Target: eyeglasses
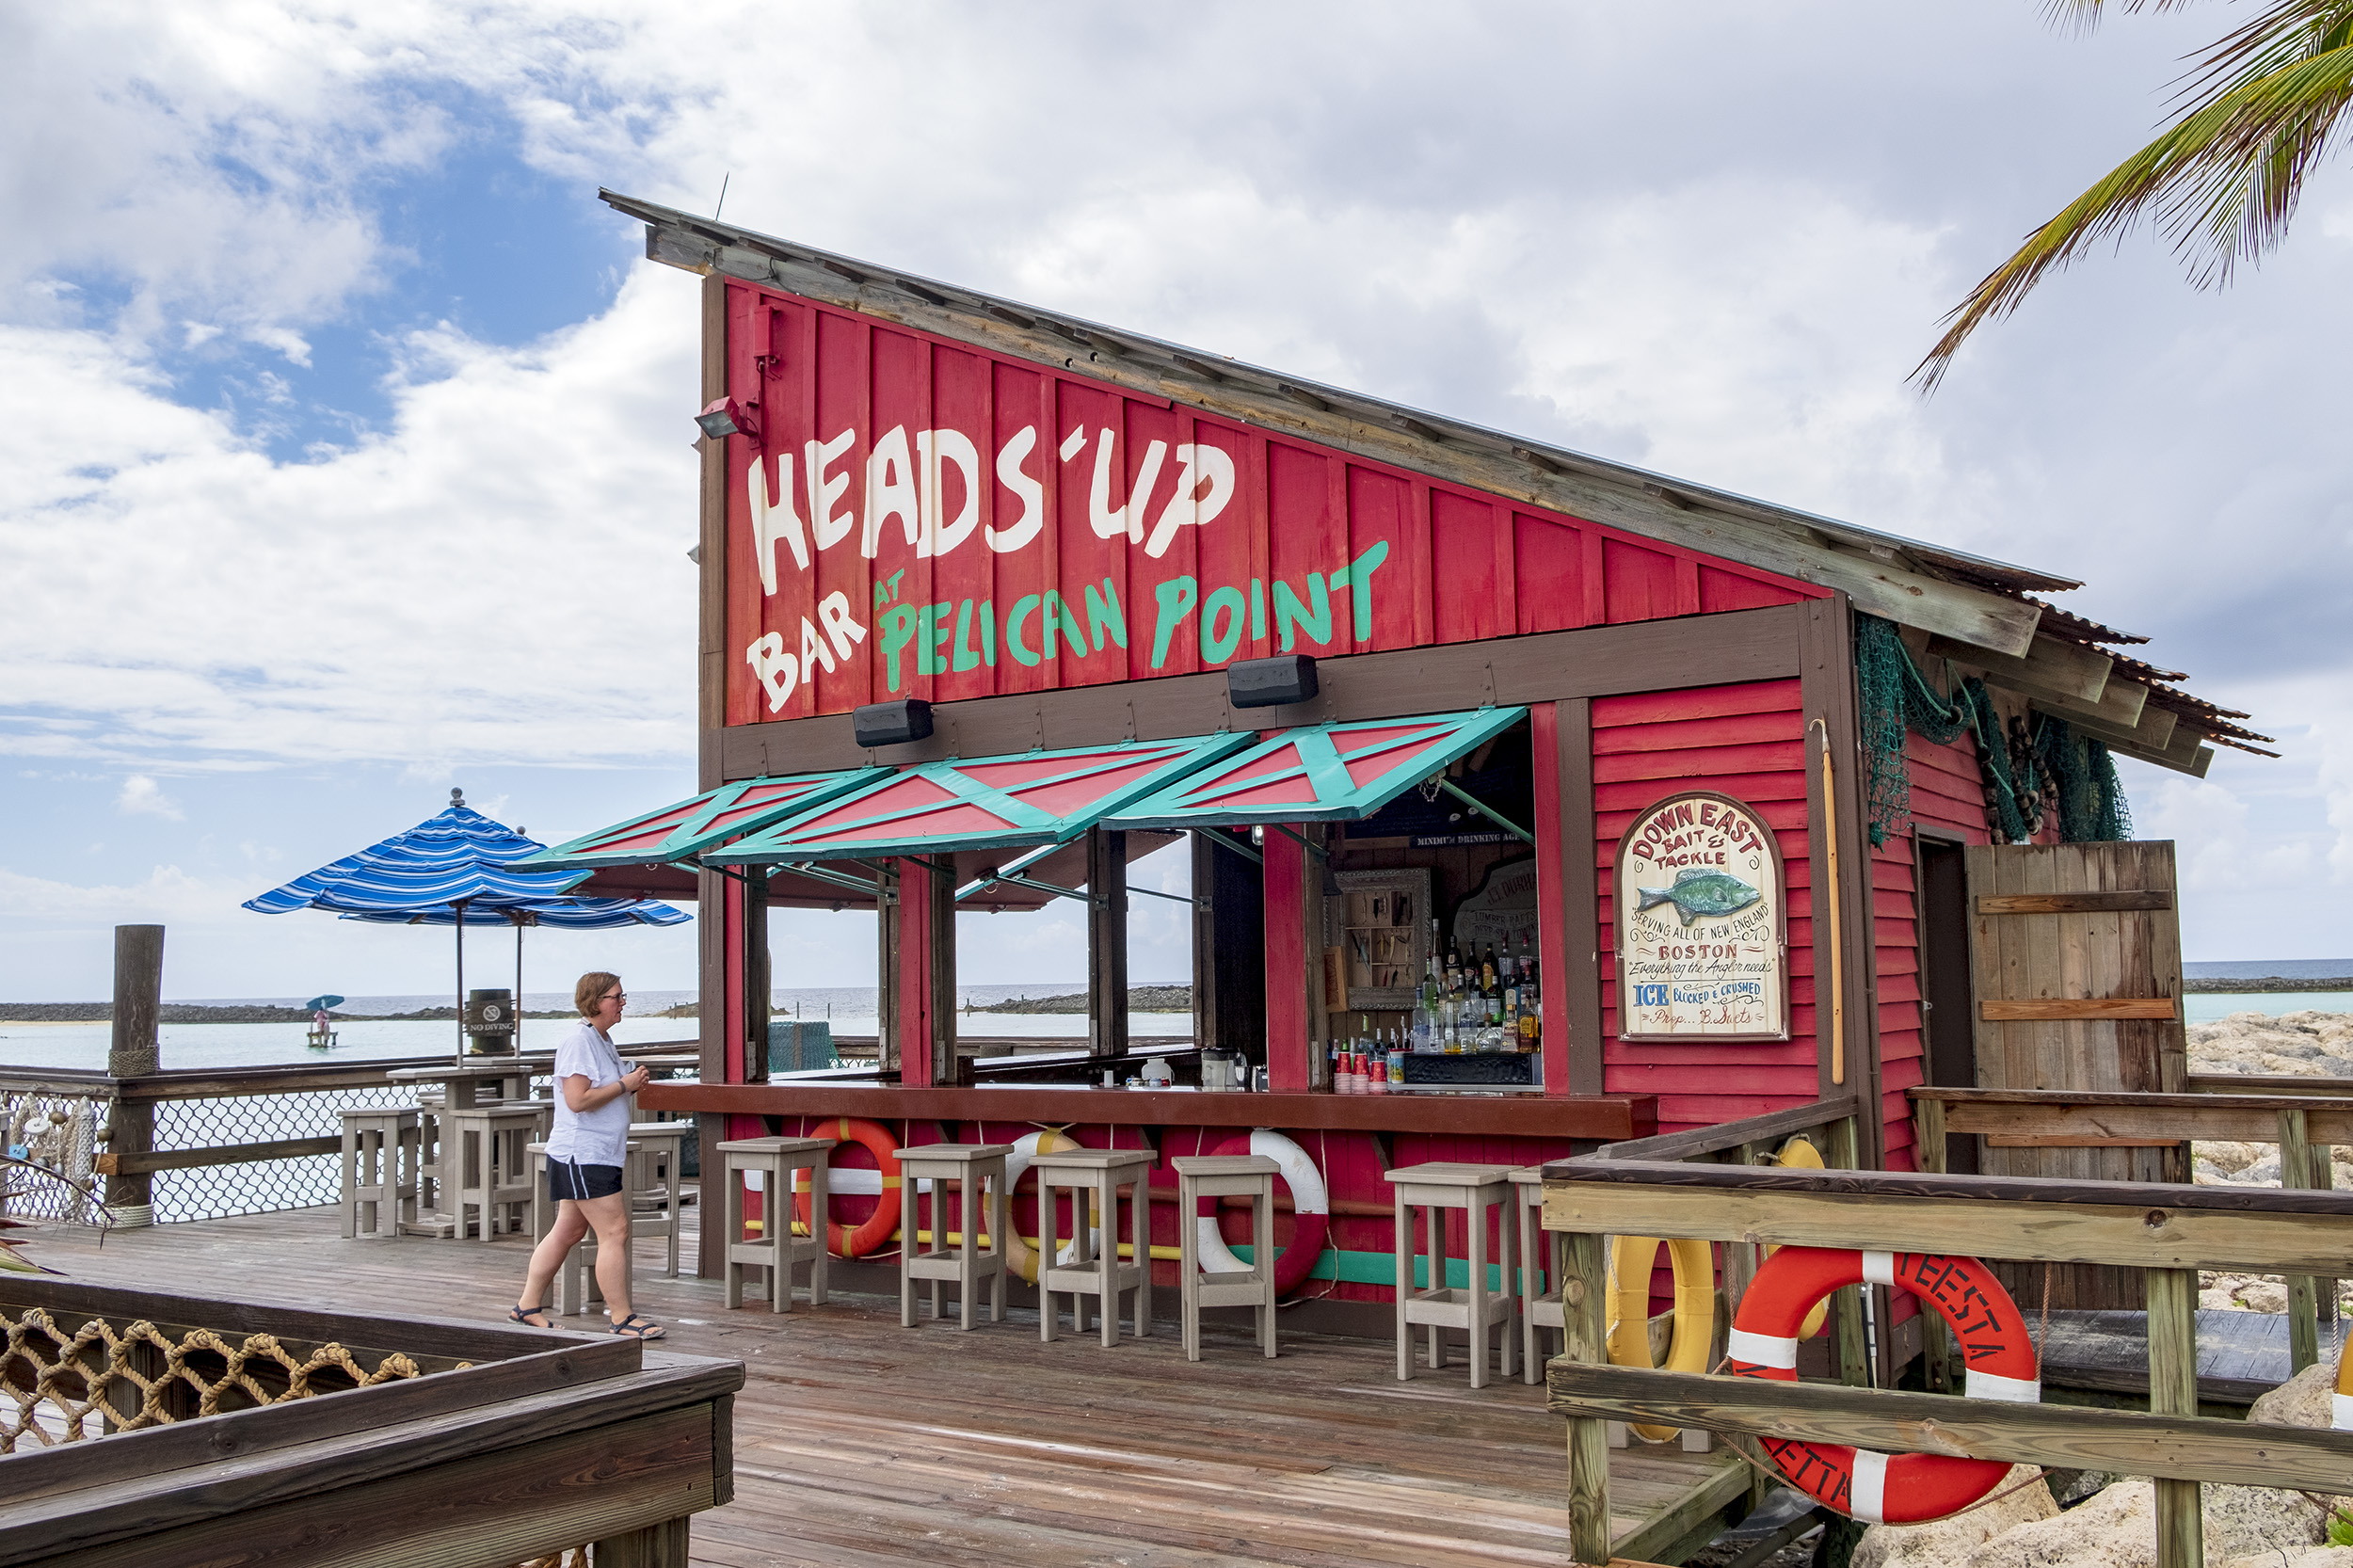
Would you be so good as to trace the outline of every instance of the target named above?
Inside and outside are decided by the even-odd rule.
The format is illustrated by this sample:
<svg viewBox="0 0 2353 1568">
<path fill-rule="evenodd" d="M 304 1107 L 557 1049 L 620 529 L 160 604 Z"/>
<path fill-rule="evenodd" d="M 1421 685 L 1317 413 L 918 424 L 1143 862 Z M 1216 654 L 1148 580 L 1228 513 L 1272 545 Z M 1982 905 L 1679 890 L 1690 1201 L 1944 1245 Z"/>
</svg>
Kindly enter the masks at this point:
<svg viewBox="0 0 2353 1568">
<path fill-rule="evenodd" d="M 605 994 L 600 1000 L 616 1000 L 625 1002 L 627 999 L 627 993 L 622 991 L 616 991 Z"/>
</svg>

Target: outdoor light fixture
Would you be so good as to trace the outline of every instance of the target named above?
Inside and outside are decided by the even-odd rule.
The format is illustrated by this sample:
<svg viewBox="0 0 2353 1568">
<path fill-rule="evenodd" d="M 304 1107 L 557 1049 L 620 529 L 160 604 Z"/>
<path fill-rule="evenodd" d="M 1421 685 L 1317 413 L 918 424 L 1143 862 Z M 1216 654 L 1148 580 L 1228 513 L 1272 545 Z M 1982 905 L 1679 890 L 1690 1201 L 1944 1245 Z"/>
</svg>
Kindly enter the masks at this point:
<svg viewBox="0 0 2353 1568">
<path fill-rule="evenodd" d="M 704 436 L 719 440 L 728 436 L 739 434 L 753 441 L 760 438 L 754 410 L 758 405 L 743 403 L 731 397 L 722 397 L 714 400 L 695 418 Z"/>
<path fill-rule="evenodd" d="M 1319 684 L 1315 658 L 1304 655 L 1288 655 L 1236 663 L 1227 667 L 1229 705 L 1238 709 L 1285 705 L 1309 700 L 1318 696 Z"/>
<path fill-rule="evenodd" d="M 856 707 L 853 712 L 854 736 L 856 746 L 867 748 L 904 744 L 928 739 L 933 733 L 931 705 L 923 699 L 910 698 Z"/>
</svg>

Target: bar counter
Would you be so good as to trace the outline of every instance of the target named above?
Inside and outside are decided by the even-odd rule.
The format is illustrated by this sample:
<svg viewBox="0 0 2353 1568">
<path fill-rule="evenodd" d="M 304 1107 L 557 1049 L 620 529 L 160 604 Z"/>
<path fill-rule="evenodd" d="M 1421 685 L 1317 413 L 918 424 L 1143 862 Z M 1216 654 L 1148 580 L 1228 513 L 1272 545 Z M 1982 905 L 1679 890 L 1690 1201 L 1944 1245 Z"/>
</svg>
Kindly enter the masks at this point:
<svg viewBox="0 0 2353 1568">
<path fill-rule="evenodd" d="M 905 1119 L 1037 1123 L 1048 1125 L 1192 1126 L 1616 1141 L 1651 1136 L 1657 1131 L 1657 1096 L 1426 1094 L 1357 1096 L 1322 1093 L 1214 1092 L 1040 1085 L 921 1087 L 856 1082 L 721 1084 L 671 1080 L 649 1083 L 637 1096 L 641 1110 L 773 1116 L 860 1117 L 886 1123 Z"/>
</svg>

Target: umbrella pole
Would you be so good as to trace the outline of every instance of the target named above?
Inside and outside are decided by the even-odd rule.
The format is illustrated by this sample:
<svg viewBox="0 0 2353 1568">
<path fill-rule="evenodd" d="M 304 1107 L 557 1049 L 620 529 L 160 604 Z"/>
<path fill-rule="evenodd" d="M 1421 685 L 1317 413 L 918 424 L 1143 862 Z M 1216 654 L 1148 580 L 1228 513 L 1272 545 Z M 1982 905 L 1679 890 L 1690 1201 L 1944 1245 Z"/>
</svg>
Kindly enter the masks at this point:
<svg viewBox="0 0 2353 1568">
<path fill-rule="evenodd" d="M 467 900 L 459 899 L 454 905 L 456 917 L 456 929 L 457 1039 L 455 1064 L 463 1067 L 465 1059 L 463 938 Z"/>
<path fill-rule="evenodd" d="M 524 1015 L 522 964 L 524 922 L 518 915 L 515 919 L 515 928 L 517 940 L 513 1047 L 515 1054 L 521 1055 L 521 1024 Z"/>
</svg>

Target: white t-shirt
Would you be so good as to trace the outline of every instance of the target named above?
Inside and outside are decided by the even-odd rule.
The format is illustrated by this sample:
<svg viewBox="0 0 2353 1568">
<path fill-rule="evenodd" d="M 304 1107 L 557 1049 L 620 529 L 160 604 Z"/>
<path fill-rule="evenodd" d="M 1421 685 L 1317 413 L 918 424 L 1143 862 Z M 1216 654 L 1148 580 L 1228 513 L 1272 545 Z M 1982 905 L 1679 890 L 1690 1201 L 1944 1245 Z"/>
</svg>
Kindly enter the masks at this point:
<svg viewBox="0 0 2353 1568">
<path fill-rule="evenodd" d="M 585 1077 L 592 1088 L 616 1081 L 625 1075 L 621 1058 L 612 1041 L 584 1020 L 558 1044 L 554 1064 L 555 1088 L 552 1130 L 548 1142 L 549 1159 L 584 1165 L 622 1165 L 630 1121 L 629 1096 L 622 1095 L 584 1112 L 570 1111 L 562 1086 L 568 1077 Z"/>
</svg>

